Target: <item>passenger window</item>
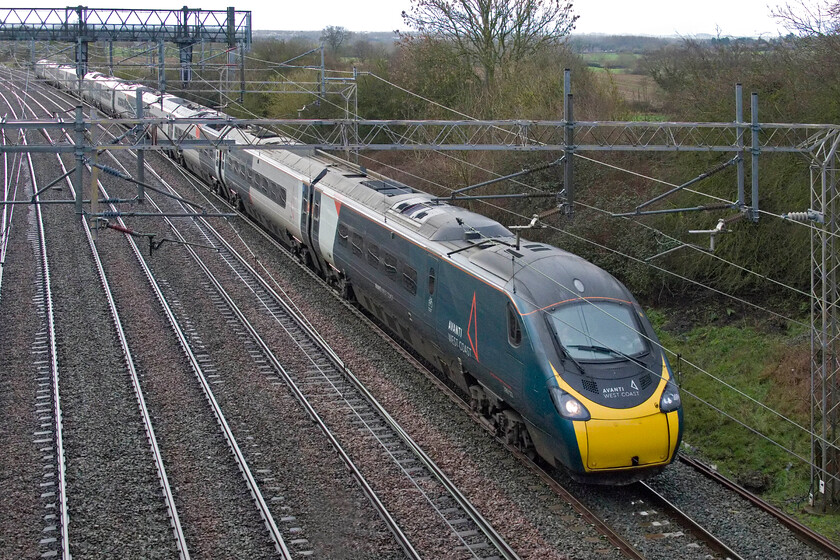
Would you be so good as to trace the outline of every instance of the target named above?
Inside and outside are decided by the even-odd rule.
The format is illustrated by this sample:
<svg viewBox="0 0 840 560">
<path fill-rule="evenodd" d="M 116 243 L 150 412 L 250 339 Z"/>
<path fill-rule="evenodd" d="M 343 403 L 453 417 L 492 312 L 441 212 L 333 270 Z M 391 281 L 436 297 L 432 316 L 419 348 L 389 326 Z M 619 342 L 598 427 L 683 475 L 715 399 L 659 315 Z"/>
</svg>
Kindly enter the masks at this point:
<svg viewBox="0 0 840 560">
<path fill-rule="evenodd" d="M 507 308 L 507 312 L 508 332 L 509 342 L 512 346 L 517 347 L 521 344 L 522 338 L 522 334 L 521 327 L 517 312 L 512 303 L 508 301 Z"/>
<path fill-rule="evenodd" d="M 392 280 L 396 279 L 397 266 L 397 262 L 395 257 L 389 253 L 383 251 L 382 261 L 386 275 Z"/>
<path fill-rule="evenodd" d="M 285 188 L 281 187 L 278 187 L 278 193 L 277 200 L 279 205 L 284 208 L 286 207 L 286 192 Z"/>
<path fill-rule="evenodd" d="M 369 244 L 368 249 L 368 262 L 372 267 L 377 268 L 379 265 L 380 260 L 379 259 L 379 250 L 377 245 L 373 244 Z"/>
<path fill-rule="evenodd" d="M 403 286 L 410 294 L 415 295 L 417 288 L 417 271 L 410 267 L 406 266 L 403 272 Z"/>
<path fill-rule="evenodd" d="M 429 268 L 428 287 L 429 295 L 433 295 L 435 290 L 435 272 L 434 268 Z"/>
<path fill-rule="evenodd" d="M 355 232 L 351 234 L 351 239 L 352 251 L 354 255 L 361 257 L 363 254 L 363 239 L 361 235 Z"/>
</svg>

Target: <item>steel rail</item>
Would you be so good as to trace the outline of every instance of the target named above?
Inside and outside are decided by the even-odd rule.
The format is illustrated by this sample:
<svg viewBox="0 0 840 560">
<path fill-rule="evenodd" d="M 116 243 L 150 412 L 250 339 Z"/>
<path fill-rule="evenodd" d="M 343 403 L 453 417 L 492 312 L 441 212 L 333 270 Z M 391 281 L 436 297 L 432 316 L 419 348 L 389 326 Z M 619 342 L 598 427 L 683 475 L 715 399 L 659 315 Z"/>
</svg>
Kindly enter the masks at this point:
<svg viewBox="0 0 840 560">
<path fill-rule="evenodd" d="M 50 351 L 50 368 L 52 380 L 52 391 L 57 469 L 59 510 L 58 514 L 61 539 L 61 560 L 70 560 L 69 517 L 66 490 L 66 463 L 63 444 L 63 428 L 61 403 L 60 398 L 60 378 L 55 331 L 55 320 L 52 294 L 51 289 L 49 263 L 47 253 L 43 216 L 39 206 L 36 210 L 44 288 L 45 311 Z M 34 191 L 37 191 L 37 183 L 31 156 L 27 156 L 27 160 Z M 27 142 L 24 136 L 23 141 Z"/>
<path fill-rule="evenodd" d="M 669 514 L 677 518 L 682 525 L 705 543 L 712 550 L 723 555 L 730 560 L 743 560 L 743 557 L 726 545 L 687 514 L 643 481 L 638 481 L 637 484 L 659 504 L 667 510 Z"/>
<path fill-rule="evenodd" d="M 184 244 L 185 248 L 216 290 L 219 295 L 273 367 L 283 378 L 300 404 L 336 451 L 392 533 L 399 544 L 408 557 L 417 560 L 421 558 L 419 554 L 358 468 L 329 429 L 326 424 L 273 353 L 218 280 L 190 245 Z M 167 219 L 174 234 L 183 244 L 186 240 L 177 228 Z M 168 186 L 164 179 L 157 174 L 147 163 L 147 170 L 154 174 L 161 183 Z M 155 201 L 148 199 L 154 205 Z"/>
<path fill-rule="evenodd" d="M 129 234 L 124 234 L 156 297 L 197 379 L 236 462 L 278 553 L 286 560 L 292 560 L 292 557 L 245 458 L 225 417 L 204 375 L 199 361 L 189 344 L 187 337 L 181 328 L 173 311 L 169 305 L 152 272 L 143 258 L 135 240 Z M 125 227 L 125 223 L 120 219 L 120 224 Z"/>
<path fill-rule="evenodd" d="M 175 503 L 151 420 L 140 385 L 138 376 L 131 351 L 121 322 L 114 298 L 92 236 L 83 217 L 82 224 L 108 304 L 118 339 L 121 345 L 132 385 L 139 408 L 147 439 L 149 443 L 156 469 L 156 473 L 164 495 L 164 501 L 176 541 L 176 547 L 182 560 L 189 560 L 190 556 Z M 75 197 L 75 190 L 64 163 L 57 154 L 58 164 L 65 173 L 63 177 Z M 31 100 L 45 110 L 43 105 L 28 94 Z M 26 99 L 14 94 L 20 99 L 21 103 L 26 103 Z M 52 141 L 47 132 L 43 131 L 44 136 Z M 31 166 L 31 156 L 27 155 L 29 160 Z"/>
<path fill-rule="evenodd" d="M 52 393 L 54 424 L 55 428 L 54 437 L 54 445 L 56 449 L 58 507 L 59 530 L 61 537 L 60 552 L 62 560 L 71 560 L 71 555 L 69 549 L 69 515 L 66 491 L 66 462 L 64 454 L 62 412 L 60 398 L 60 375 L 55 334 L 55 321 L 50 279 L 49 263 L 46 246 L 45 232 L 42 211 L 37 207 L 36 212 L 36 221 L 38 237 L 38 249 L 40 253 L 40 263 L 43 282 L 44 309 L 50 359 L 49 365 L 52 384 Z M 27 153 L 27 163 L 33 187 L 33 194 L 38 192 L 37 181 L 31 156 Z M 26 146 L 27 140 L 21 129 L 21 141 Z M 1 93 L 0 95 L 14 113 L 12 106 Z"/>
<path fill-rule="evenodd" d="M 339 357 L 299 311 L 293 309 L 204 218 L 198 218 L 201 223 L 213 233 L 214 239 L 247 270 L 249 274 L 296 323 L 319 348 L 337 367 L 379 414 L 386 423 L 428 470 L 443 486 L 486 538 L 504 558 L 514 560 L 519 558 L 517 554 L 504 540 L 469 501 L 387 412 L 384 408 L 352 373 Z M 200 268 L 205 269 L 209 280 L 216 286 L 218 292 L 251 335 L 257 345 L 261 347 L 268 360 L 289 385 L 295 395 L 313 419 L 320 424 L 320 418 L 303 393 L 270 349 L 251 325 L 196 253 L 190 247 L 186 246 Z M 323 424 L 324 433 L 332 442 L 334 438 L 327 426 Z M 348 466 L 354 473 L 359 471 L 352 464 L 352 460 L 347 455 Z M 152 168 L 148 168 L 163 184 L 167 184 Z M 172 226 L 175 233 L 181 241 L 185 241 L 181 234 Z M 394 520 L 393 530 L 401 531 Z M 406 550 L 407 554 L 416 554 L 412 546 L 411 551 Z M 343 459 L 345 452 L 339 451 Z"/>
<path fill-rule="evenodd" d="M 794 534 L 797 538 L 816 549 L 835 558 L 840 558 L 840 547 L 829 539 L 804 525 L 792 517 L 729 479 L 699 460 L 680 454 L 679 460 L 709 478 L 719 483 L 729 490 L 736 493 L 763 511 L 774 517 Z"/>
<path fill-rule="evenodd" d="M 117 336 L 123 352 L 130 379 L 138 405 L 147 439 L 149 443 L 155 465 L 157 477 L 164 495 L 164 501 L 175 538 L 180 560 L 189 560 L 190 555 L 167 474 L 152 422 L 140 384 L 139 378 L 134 361 L 112 292 L 92 235 L 83 216 L 81 221 L 86 237 L 109 308 Z M 71 193 L 75 194 L 72 182 L 67 176 L 66 180 Z M 58 160 L 63 171 L 67 169 L 59 156 Z"/>
<path fill-rule="evenodd" d="M 148 281 L 188 360 L 210 406 L 247 485 L 278 553 L 286 560 L 291 560 L 291 555 L 288 549 L 253 476 L 217 401 L 204 376 L 199 362 L 189 345 L 187 338 L 177 321 L 150 269 L 143 259 L 142 254 L 131 236 L 126 235 L 127 240 L 131 247 Z M 99 183 L 99 187 L 105 197 L 109 198 L 104 186 Z M 121 225 L 126 226 L 120 219 Z"/>
<path fill-rule="evenodd" d="M 442 485 L 488 540 L 503 557 L 513 560 L 519 558 L 517 554 L 495 529 L 481 514 L 446 475 L 375 398 L 362 383 L 347 367 L 326 341 L 297 310 L 293 309 L 251 266 L 231 245 L 202 218 L 199 218 L 209 227 L 223 247 L 233 255 L 238 261 L 260 285 L 306 333 L 309 338 L 329 357 L 356 389 L 371 405 L 385 422 L 423 465 Z"/>
</svg>

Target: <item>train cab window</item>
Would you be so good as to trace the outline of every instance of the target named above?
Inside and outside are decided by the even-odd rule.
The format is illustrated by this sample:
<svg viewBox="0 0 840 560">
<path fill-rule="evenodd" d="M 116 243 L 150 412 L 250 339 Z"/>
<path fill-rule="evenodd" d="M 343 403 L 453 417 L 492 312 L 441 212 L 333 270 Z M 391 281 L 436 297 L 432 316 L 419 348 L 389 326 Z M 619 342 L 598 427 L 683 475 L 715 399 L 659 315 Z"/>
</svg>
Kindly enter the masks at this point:
<svg viewBox="0 0 840 560">
<path fill-rule="evenodd" d="M 518 317 L 518 313 L 511 302 L 508 302 L 507 307 L 508 336 L 509 342 L 512 346 L 517 347 L 521 344 L 522 338 L 522 334 L 521 325 Z"/>
<path fill-rule="evenodd" d="M 403 286 L 410 294 L 415 295 L 417 290 L 417 272 L 413 267 L 406 266 L 403 271 Z"/>
<path fill-rule="evenodd" d="M 434 269 L 433 267 L 429 269 L 428 286 L 429 295 L 433 295 L 435 291 L 436 278 Z"/>
<path fill-rule="evenodd" d="M 351 235 L 351 239 L 352 251 L 355 256 L 361 257 L 363 254 L 363 238 L 360 234 L 353 232 Z"/>
<path fill-rule="evenodd" d="M 397 262 L 395 257 L 389 253 L 383 251 L 382 256 L 382 262 L 384 270 L 387 276 L 392 280 L 396 279 L 397 266 Z"/>
<path fill-rule="evenodd" d="M 338 227 L 338 243 L 342 246 L 346 247 L 348 243 L 349 235 L 349 231 L 347 225 L 339 222 Z"/>
<path fill-rule="evenodd" d="M 558 341 L 565 352 L 575 359 L 582 361 L 606 361 L 625 360 L 647 353 L 649 349 L 633 308 L 628 305 L 606 301 L 594 303 L 588 301 L 579 303 L 560 305 L 548 311 L 546 316 Z"/>
<path fill-rule="evenodd" d="M 380 262 L 379 255 L 379 249 L 377 245 L 373 244 L 368 244 L 368 252 L 367 259 L 368 257 L 368 262 L 372 267 L 377 268 Z"/>
</svg>

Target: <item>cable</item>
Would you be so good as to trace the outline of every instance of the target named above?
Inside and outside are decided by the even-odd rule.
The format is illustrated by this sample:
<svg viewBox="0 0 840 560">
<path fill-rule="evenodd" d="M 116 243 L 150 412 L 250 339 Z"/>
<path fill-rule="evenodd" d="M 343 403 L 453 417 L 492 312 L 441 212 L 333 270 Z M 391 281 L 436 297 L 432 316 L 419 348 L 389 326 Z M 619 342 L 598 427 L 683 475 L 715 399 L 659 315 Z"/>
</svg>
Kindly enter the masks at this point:
<svg viewBox="0 0 840 560">
<path fill-rule="evenodd" d="M 695 245 L 687 244 L 676 238 L 662 231 L 640 221 L 626 216 L 621 216 L 621 218 L 633 223 L 680 244 L 697 252 L 727 264 L 747 273 L 809 298 L 811 294 L 800 289 L 756 272 L 734 262 L 723 258 L 716 254 L 705 251 Z M 611 212 L 593 205 L 589 205 L 578 200 L 576 203 L 584 207 L 604 214 L 611 215 Z M 798 322 L 794 319 L 786 317 L 788 320 Z"/>
<path fill-rule="evenodd" d="M 789 419 L 777 412 L 772 409 L 771 409 L 762 403 L 759 402 L 748 395 L 739 390 L 707 372 L 698 366 L 689 362 L 686 363 L 688 363 L 693 367 L 709 376 L 716 381 L 722 384 L 731 390 L 735 391 L 737 393 L 743 397 L 758 405 L 768 411 L 776 415 L 790 423 L 798 427 L 803 430 L 807 431 L 806 429 L 801 426 L 800 426 L 795 422 Z M 568 235 L 572 235 L 577 238 L 582 240 L 588 242 L 595 244 L 595 245 L 608 250 L 632 260 L 635 260 L 639 262 L 644 262 L 639 259 L 636 259 L 636 258 L 629 255 L 624 254 L 618 251 L 614 250 L 602 245 L 590 241 L 583 238 L 579 236 L 574 236 L 574 234 L 560 230 L 558 229 L 560 228 L 552 227 L 557 231 L 559 231 Z M 700 286 L 702 286 L 706 288 L 721 294 L 726 295 L 749 305 L 754 305 L 747 301 L 740 298 L 737 298 L 728 294 L 724 294 L 724 293 L 708 286 L 705 286 L 701 283 L 694 281 L 689 280 L 690 281 Z M 596 163 L 600 163 L 616 169 L 620 169 L 618 167 L 612 166 L 608 164 L 604 164 L 603 162 L 599 162 L 596 160 L 592 160 L 594 159 L 584 157 L 584 159 L 588 159 Z M 714 197 L 710 195 L 706 195 L 705 193 L 700 193 L 696 191 L 688 190 L 692 192 L 720 200 L 724 200 L 717 197 Z M 656 269 L 661 270 L 665 272 L 669 272 L 670 271 L 666 271 L 660 267 L 653 265 L 649 263 L 643 263 Z M 676 354 L 674 352 L 659 345 L 662 349 L 664 351 L 668 352 L 672 354 Z M 560 284 L 560 283 L 553 279 L 549 279 L 549 280 L 553 280 L 557 285 L 566 288 Z M 758 306 L 753 306 L 771 313 L 774 313 L 768 310 L 764 310 L 764 309 Z M 463 116 L 467 116 L 462 113 L 460 113 L 456 112 L 458 111 L 452 111 Z M 739 421 L 738 422 L 745 426 L 749 428 L 750 427 L 743 423 Z M 615 319 L 615 320 L 621 322 L 618 318 L 614 317 L 612 318 Z M 217 91 L 221 94 L 223 94 L 224 93 L 219 90 L 215 90 Z M 669 183 L 662 181 L 658 181 L 666 184 L 670 184 Z M 497 208 L 499 208 L 499 207 L 495 205 L 490 205 Z M 290 81 L 289 83 L 296 85 L 295 83 Z M 435 103 L 437 105 L 441 107 L 443 107 L 442 105 Z M 680 277 L 680 276 L 673 273 L 671 273 L 678 277 Z M 380 79 L 382 79 L 377 76 L 373 75 L 375 77 Z M 516 215 L 515 211 L 510 213 L 512 213 Z M 403 91 L 408 91 L 401 88 L 398 89 L 403 89 Z M 688 279 L 681 277 L 685 280 L 688 280 Z M 248 111 L 252 114 L 255 114 L 250 111 Z M 337 107 L 339 107 L 337 105 L 333 104 Z M 205 81 L 205 82 L 209 84 L 210 83 Z M 600 209 L 595 208 L 599 211 Z M 699 399 L 697 400 L 703 400 L 701 399 L 697 398 Z M 366 158 L 369 159 L 373 159 L 371 158 Z M 629 329 L 629 325 L 624 325 L 628 326 Z M 451 192 L 451 189 L 447 189 L 450 190 Z M 212 83 L 211 86 L 212 88 Z M 377 160 L 372 160 L 375 161 Z M 654 228 L 649 228 L 652 229 Z M 735 263 L 730 263 L 733 264 Z"/>
<path fill-rule="evenodd" d="M 608 168 L 625 173 L 650 181 L 662 184 L 674 188 L 681 186 L 674 183 L 642 174 L 628 169 L 619 167 L 590 157 L 575 153 L 577 157 Z M 787 223 L 791 223 L 814 230 L 819 230 L 830 236 L 840 236 L 840 234 L 826 231 L 809 223 L 790 220 L 784 218 L 780 215 L 764 210 L 759 209 L 759 214 L 779 219 Z M 732 202 L 723 198 L 686 187 L 682 190 L 695 194 L 709 198 L 721 203 L 732 204 Z"/>
</svg>

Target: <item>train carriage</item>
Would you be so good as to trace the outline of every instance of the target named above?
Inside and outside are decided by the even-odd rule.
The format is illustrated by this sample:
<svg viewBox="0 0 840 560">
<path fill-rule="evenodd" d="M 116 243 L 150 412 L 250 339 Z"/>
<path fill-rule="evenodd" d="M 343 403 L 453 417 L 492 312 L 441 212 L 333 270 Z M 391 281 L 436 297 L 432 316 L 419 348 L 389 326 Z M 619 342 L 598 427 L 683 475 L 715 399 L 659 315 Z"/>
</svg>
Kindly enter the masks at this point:
<svg viewBox="0 0 840 560">
<path fill-rule="evenodd" d="M 579 257 L 546 244 L 517 239 L 506 227 L 484 216 L 434 200 L 433 196 L 313 150 L 223 150 L 203 148 L 183 151 L 182 162 L 262 224 L 306 262 L 452 380 L 508 441 L 590 483 L 626 483 L 657 472 L 675 459 L 682 431 L 682 407 L 668 361 L 644 312 L 627 289 L 610 274 Z M 222 139 L 248 144 L 292 142 L 253 130 L 231 128 L 224 114 L 181 99 L 146 92 L 151 115 L 162 118 L 219 118 L 219 123 L 164 125 L 159 132 L 173 138 Z M 107 108 L 110 87 L 114 114 L 132 114 L 136 86 L 96 75 L 83 82 L 83 96 L 91 96 Z M 37 64 L 37 75 L 58 86 L 76 90 L 75 70 L 42 61 Z"/>
</svg>

